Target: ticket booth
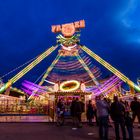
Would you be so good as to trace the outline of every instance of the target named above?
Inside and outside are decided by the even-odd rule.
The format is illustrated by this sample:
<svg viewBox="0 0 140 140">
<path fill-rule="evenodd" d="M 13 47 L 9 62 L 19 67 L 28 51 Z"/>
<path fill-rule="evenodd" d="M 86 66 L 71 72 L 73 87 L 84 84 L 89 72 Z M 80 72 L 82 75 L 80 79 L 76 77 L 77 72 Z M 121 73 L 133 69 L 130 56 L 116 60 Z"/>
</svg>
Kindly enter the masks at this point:
<svg viewBox="0 0 140 140">
<path fill-rule="evenodd" d="M 50 112 L 49 114 L 53 121 L 55 121 L 56 115 L 56 109 L 57 103 L 59 99 L 62 99 L 65 105 L 65 117 L 69 118 L 70 116 L 71 118 L 70 109 L 70 108 L 73 97 L 77 98 L 85 104 L 85 109 L 86 111 L 86 106 L 87 100 L 88 98 L 86 97 L 91 95 L 91 93 L 89 92 L 84 92 L 80 91 L 82 92 L 53 92 L 49 93 L 50 98 L 52 99 L 49 106 L 50 106 Z"/>
</svg>

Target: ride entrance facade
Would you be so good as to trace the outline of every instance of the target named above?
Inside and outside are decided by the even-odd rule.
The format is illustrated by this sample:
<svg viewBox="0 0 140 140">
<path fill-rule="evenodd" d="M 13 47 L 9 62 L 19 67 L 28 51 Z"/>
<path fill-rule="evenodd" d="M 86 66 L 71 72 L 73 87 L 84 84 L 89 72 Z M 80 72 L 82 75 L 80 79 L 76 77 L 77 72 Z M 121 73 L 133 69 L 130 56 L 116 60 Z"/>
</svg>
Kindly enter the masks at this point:
<svg viewBox="0 0 140 140">
<path fill-rule="evenodd" d="M 52 25 L 52 33 L 61 33 L 57 37 L 57 44 L 51 47 L 47 50 L 35 58 L 24 64 L 28 65 L 20 71 L 6 83 L 1 84 L 0 91 L 1 95 L 5 98 L 5 94 L 11 98 L 10 93 L 13 88 L 13 84 L 20 79 L 27 73 L 42 61 L 53 52 L 56 51 L 58 52 L 56 57 L 49 67 L 43 72 L 35 82 L 33 82 L 26 80 L 23 81 L 21 91 L 17 90 L 25 97 L 21 102 L 17 100 L 16 106 L 20 109 L 15 110 L 14 114 L 17 114 L 18 110 L 20 110 L 20 115 L 29 115 L 31 114 L 38 115 L 42 114 L 48 116 L 52 121 L 55 120 L 56 108 L 57 101 L 61 98 L 65 101 L 66 106 L 67 114 L 70 114 L 70 105 L 73 97 L 78 97 L 76 98 L 82 99 L 85 104 L 85 111 L 86 109 L 86 102 L 89 100 L 93 100 L 97 95 L 101 95 L 104 97 L 112 98 L 116 94 L 123 97 L 121 86 L 123 82 L 130 86 L 130 90 L 129 94 L 135 95 L 135 91 L 140 92 L 140 87 L 134 83 L 128 78 L 123 74 L 85 46 L 80 44 L 80 30 L 85 27 L 85 20 L 81 20 L 76 22 L 59 25 Z M 103 78 L 101 71 L 93 62 L 92 58 L 112 73 L 107 78 Z M 0 105 L 8 106 L 6 108 L 11 108 L 10 102 L 7 98 L 5 104 L 1 102 Z M 8 74 L 26 65 L 22 65 L 1 77 L 4 79 Z M 2 112 L 3 113 L 9 112 L 9 114 L 13 114 L 9 111 L 14 109 L 8 109 Z M 12 104 L 14 105 L 14 101 Z"/>
</svg>

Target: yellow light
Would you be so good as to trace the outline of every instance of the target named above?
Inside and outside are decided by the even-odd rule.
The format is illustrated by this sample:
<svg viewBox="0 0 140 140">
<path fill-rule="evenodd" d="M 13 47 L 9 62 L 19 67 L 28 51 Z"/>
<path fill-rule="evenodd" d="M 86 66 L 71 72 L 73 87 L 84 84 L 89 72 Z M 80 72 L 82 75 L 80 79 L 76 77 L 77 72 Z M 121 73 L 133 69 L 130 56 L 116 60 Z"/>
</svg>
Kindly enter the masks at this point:
<svg viewBox="0 0 140 140">
<path fill-rule="evenodd" d="M 60 84 L 60 90 L 63 91 L 68 92 L 76 90 L 80 87 L 80 83 L 78 81 L 74 80 L 68 80 L 70 81 L 66 81 Z M 74 84 L 76 85 L 72 85 L 75 87 L 70 87 L 69 89 L 69 86 L 66 90 L 64 87 L 66 87 L 66 84 Z"/>
</svg>

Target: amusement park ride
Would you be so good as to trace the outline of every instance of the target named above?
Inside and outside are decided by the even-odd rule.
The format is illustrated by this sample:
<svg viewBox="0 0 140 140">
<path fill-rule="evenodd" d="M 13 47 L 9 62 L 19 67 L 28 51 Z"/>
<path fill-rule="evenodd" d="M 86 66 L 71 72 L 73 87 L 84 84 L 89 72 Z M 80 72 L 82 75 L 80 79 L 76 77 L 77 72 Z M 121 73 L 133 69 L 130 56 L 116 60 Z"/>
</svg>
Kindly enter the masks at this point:
<svg viewBox="0 0 140 140">
<path fill-rule="evenodd" d="M 55 59 L 46 71 L 43 76 L 39 84 L 32 83 L 28 81 L 24 81 L 23 86 L 24 86 L 23 90 L 30 95 L 29 99 L 32 97 L 45 92 L 52 93 L 52 92 L 57 94 L 64 93 L 68 94 L 71 92 L 82 92 L 86 94 L 90 93 L 94 96 L 102 94 L 104 96 L 106 96 L 113 88 L 118 86 L 123 82 L 124 82 L 130 86 L 131 92 L 135 91 L 140 92 L 140 87 L 134 83 L 128 78 L 123 74 L 104 60 L 99 56 L 90 50 L 90 49 L 83 45 L 80 45 L 80 38 L 79 40 L 80 35 L 79 33 L 81 28 L 85 27 L 85 20 L 81 20 L 73 23 L 64 24 L 60 25 L 53 25 L 52 27 L 52 31 L 53 33 L 57 33 L 61 32 L 62 34 L 57 35 L 57 45 L 55 46 L 50 47 L 50 48 L 40 55 L 22 70 L 18 73 L 6 83 L 2 85 L 0 89 L 0 93 L 2 93 L 8 88 L 11 86 L 28 72 L 53 52 L 59 47 L 60 47 L 58 54 Z M 111 72 L 114 74 L 110 79 L 108 79 L 104 82 L 99 81 L 98 78 L 100 76 L 100 72 L 98 68 L 96 67 L 92 67 L 89 58 L 90 57 L 97 61 Z M 58 69 L 64 71 L 73 71 L 74 69 L 79 70 L 84 69 L 88 75 L 83 74 L 74 74 L 70 76 L 61 75 L 52 74 L 53 70 L 54 69 Z M 45 82 L 49 83 L 50 84 L 54 86 L 45 86 Z M 66 62 L 64 58 L 69 58 L 70 62 Z M 89 80 L 93 84 L 87 87 Z M 90 55 L 88 57 L 84 56 L 86 55 Z M 86 77 L 90 77 L 92 79 L 90 79 Z"/>
</svg>

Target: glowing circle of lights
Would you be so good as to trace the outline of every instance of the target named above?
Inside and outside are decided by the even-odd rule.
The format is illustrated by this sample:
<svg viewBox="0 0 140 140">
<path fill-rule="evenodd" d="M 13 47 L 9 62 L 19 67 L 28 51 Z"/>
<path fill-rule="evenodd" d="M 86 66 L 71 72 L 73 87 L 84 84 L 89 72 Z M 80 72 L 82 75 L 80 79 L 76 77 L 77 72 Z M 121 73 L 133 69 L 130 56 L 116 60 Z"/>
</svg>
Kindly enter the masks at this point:
<svg viewBox="0 0 140 140">
<path fill-rule="evenodd" d="M 66 81 L 60 84 L 60 90 L 66 92 L 74 91 L 78 89 L 80 87 L 80 83 L 78 81 L 74 80 L 69 80 L 71 81 Z"/>
</svg>

